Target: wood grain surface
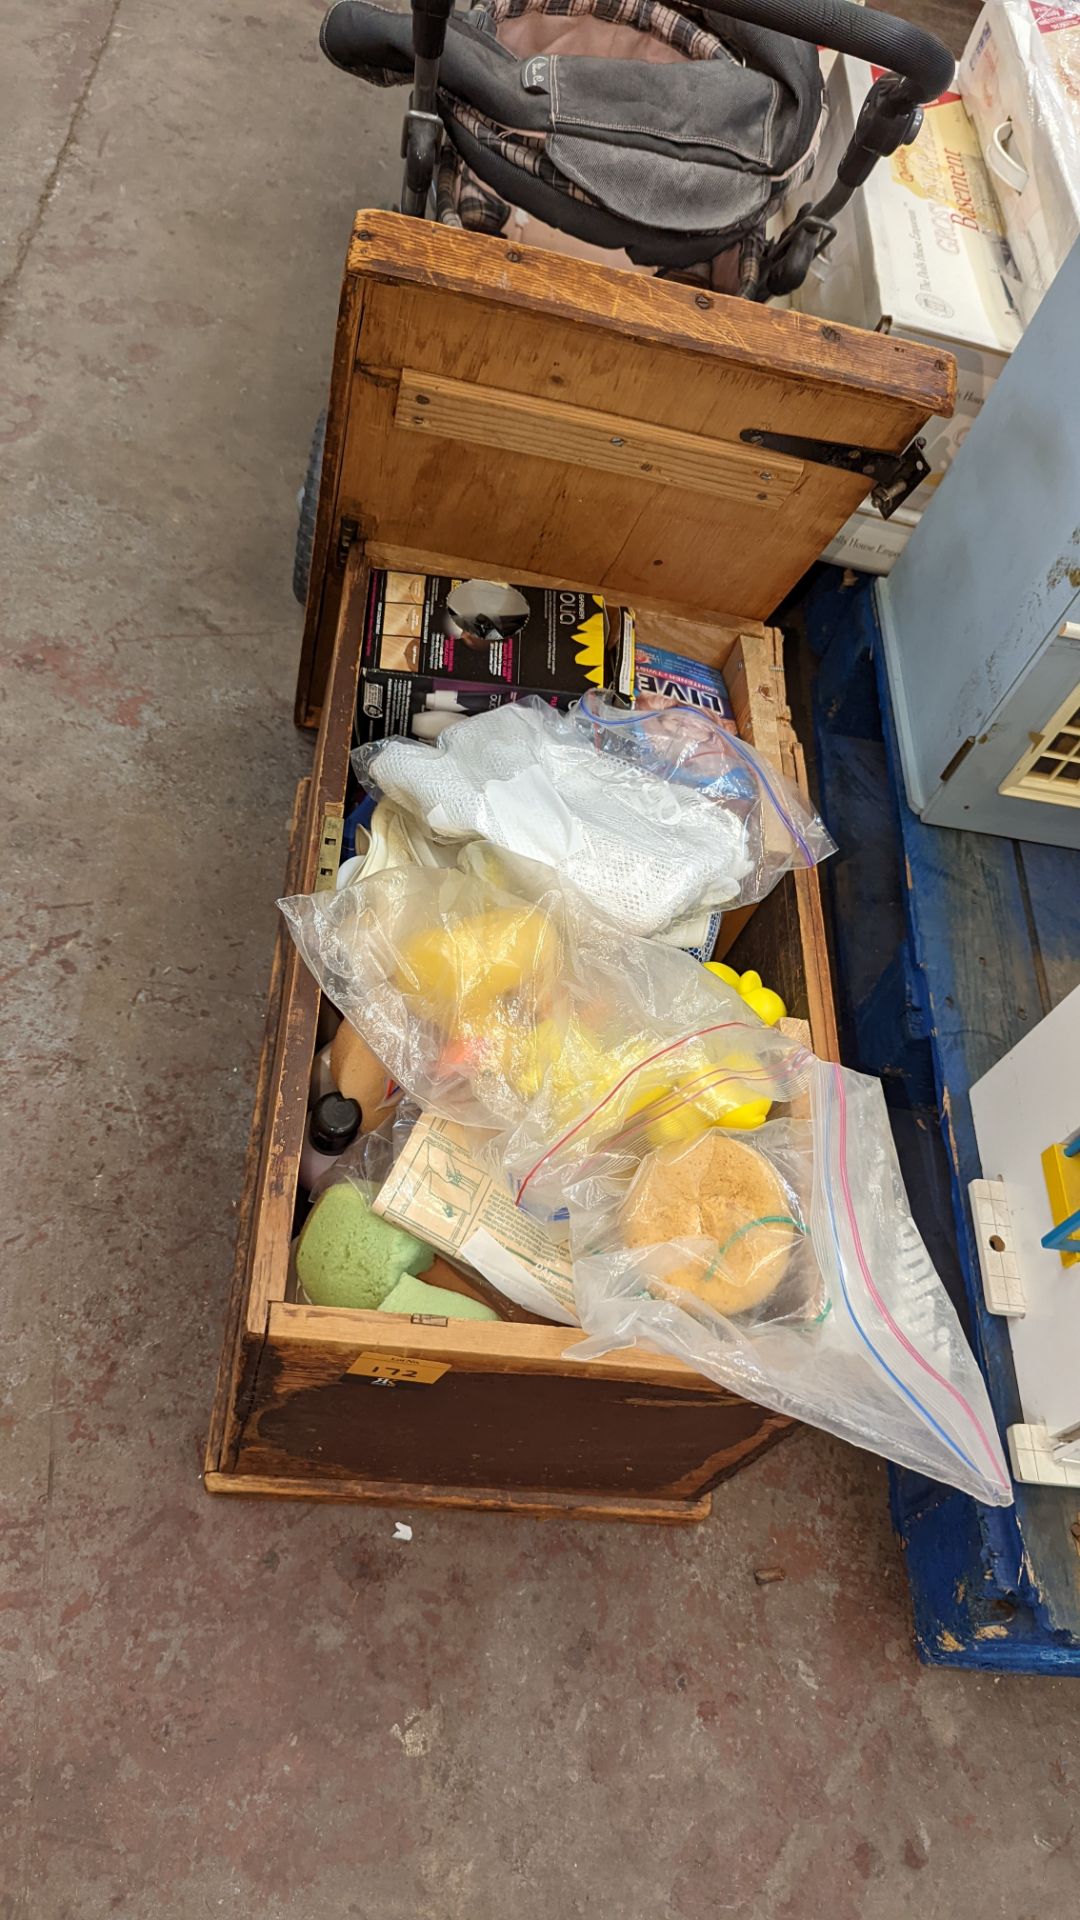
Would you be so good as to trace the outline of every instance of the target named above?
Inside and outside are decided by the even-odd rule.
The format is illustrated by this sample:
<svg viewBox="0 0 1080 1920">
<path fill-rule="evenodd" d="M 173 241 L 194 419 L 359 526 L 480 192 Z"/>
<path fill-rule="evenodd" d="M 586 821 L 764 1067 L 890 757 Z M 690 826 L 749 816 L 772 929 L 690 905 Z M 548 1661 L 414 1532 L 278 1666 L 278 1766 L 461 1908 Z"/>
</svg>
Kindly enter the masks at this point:
<svg viewBox="0 0 1080 1920">
<path fill-rule="evenodd" d="M 605 413 L 533 395 L 512 393 L 406 369 L 399 376 L 394 426 L 457 442 L 471 442 L 517 456 L 525 455 L 632 477 L 651 475 L 651 484 L 681 487 L 691 491 L 779 508 L 805 474 L 803 461 L 770 454 L 765 471 L 761 455 L 755 448 L 641 422 L 621 414 Z"/>
<path fill-rule="evenodd" d="M 692 1500 L 637 1499 L 625 1494 L 602 1498 L 548 1490 L 537 1492 L 477 1487 L 457 1488 L 429 1483 L 366 1480 L 354 1477 L 319 1480 L 277 1474 L 259 1475 L 211 1471 L 203 1477 L 210 1493 L 391 1506 L 408 1511 L 413 1508 L 475 1511 L 519 1517 L 671 1525 L 696 1524 L 708 1518 L 712 1507 L 711 1492 Z"/>
<path fill-rule="evenodd" d="M 481 1335 L 546 1336 L 550 1329 L 461 1322 L 451 1329 L 450 1367 L 435 1384 L 386 1384 L 346 1372 L 353 1359 L 373 1346 L 370 1315 L 347 1342 L 281 1334 L 279 1308 L 263 1348 L 234 1471 L 264 1477 L 383 1480 L 477 1488 L 693 1500 L 789 1429 L 786 1419 L 711 1388 L 684 1369 L 681 1383 L 598 1376 L 593 1370 L 541 1363 L 526 1371 L 511 1363 L 495 1338 L 486 1359 L 461 1335 L 462 1325 Z M 433 1328 L 395 1324 L 382 1349 L 388 1353 L 425 1353 L 448 1360 Z"/>
<path fill-rule="evenodd" d="M 663 606 L 701 617 L 766 618 L 869 490 L 866 479 L 838 468 L 761 453 L 746 463 L 743 429 L 773 430 L 900 452 L 927 418 L 952 411 L 956 369 L 943 352 L 627 272 L 379 212 L 358 215 L 341 306 L 315 557 L 297 699 L 298 718 L 309 722 L 321 707 L 340 597 L 343 542 L 358 540 L 379 563 L 424 564 L 441 555 L 457 570 L 594 589 L 623 604 Z M 445 432 L 414 426 L 417 409 L 398 408 L 404 374 L 412 396 L 439 382 Z"/>
</svg>

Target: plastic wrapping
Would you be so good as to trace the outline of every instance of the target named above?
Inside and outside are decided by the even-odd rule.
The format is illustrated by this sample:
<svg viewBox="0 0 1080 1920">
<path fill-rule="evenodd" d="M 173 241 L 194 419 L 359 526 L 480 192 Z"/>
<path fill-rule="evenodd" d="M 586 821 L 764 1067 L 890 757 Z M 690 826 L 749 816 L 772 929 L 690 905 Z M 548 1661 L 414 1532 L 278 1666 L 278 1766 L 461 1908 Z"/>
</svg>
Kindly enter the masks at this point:
<svg viewBox="0 0 1080 1920">
<path fill-rule="evenodd" d="M 647 1142 L 683 1138 L 733 1114 L 737 1124 L 750 1103 L 787 1099 L 804 1082 L 811 1056 L 756 1019 L 737 992 L 676 949 L 627 937 L 545 869 L 514 862 L 514 875 L 532 881 L 527 894 L 495 884 L 499 855 L 466 848 L 461 869 L 389 870 L 338 892 L 321 892 L 280 902 L 304 960 L 326 993 L 364 1037 L 394 1080 L 423 1105 L 480 1133 L 490 1144 L 490 1165 L 504 1170 L 517 1197 L 543 1218 L 561 1209 L 563 1167 L 578 1164 L 584 1149 L 622 1134 Z"/>
<path fill-rule="evenodd" d="M 699 1372 L 749 1399 L 821 1427 L 991 1504 L 1009 1504 L 1012 1490 L 983 1381 L 909 1211 L 879 1082 L 815 1060 L 811 1075 L 811 1119 L 770 1121 L 738 1144 L 760 1162 L 756 1175 L 737 1190 L 735 1169 L 702 1165 L 702 1142 L 635 1165 L 619 1152 L 600 1153 L 566 1176 L 576 1301 L 588 1339 L 582 1357 L 641 1341 L 673 1353 Z"/>
<path fill-rule="evenodd" d="M 374 1130 L 359 1134 L 312 1187 L 309 1197 L 313 1202 L 328 1187 L 347 1177 L 370 1197 L 374 1198 L 404 1149 L 421 1112 L 418 1102 L 402 1097 Z"/>
<path fill-rule="evenodd" d="M 397 738 L 356 750 L 354 764 L 365 786 L 418 817 L 437 838 L 479 840 L 562 873 L 597 909 L 630 934 L 653 936 L 689 914 L 757 902 L 791 867 L 812 865 L 835 848 L 799 791 L 707 713 L 688 707 L 630 713 L 591 693 L 569 715 L 530 699 L 461 722 L 432 747 Z"/>
<path fill-rule="evenodd" d="M 526 895 L 493 883 L 499 856 L 466 848 L 461 869 L 386 871 L 339 893 L 323 892 L 280 903 L 302 954 L 321 985 L 414 1100 L 472 1129 L 475 1155 L 506 1180 L 518 1203 L 545 1220 L 568 1215 L 575 1301 L 593 1353 L 641 1340 L 672 1352 L 720 1384 L 998 1504 L 1012 1497 L 985 1389 L 907 1207 L 879 1083 L 818 1062 L 791 1034 L 763 1026 L 734 989 L 678 951 L 627 937 L 541 868 Z M 796 1108 L 758 1125 L 764 1102 Z"/>
</svg>

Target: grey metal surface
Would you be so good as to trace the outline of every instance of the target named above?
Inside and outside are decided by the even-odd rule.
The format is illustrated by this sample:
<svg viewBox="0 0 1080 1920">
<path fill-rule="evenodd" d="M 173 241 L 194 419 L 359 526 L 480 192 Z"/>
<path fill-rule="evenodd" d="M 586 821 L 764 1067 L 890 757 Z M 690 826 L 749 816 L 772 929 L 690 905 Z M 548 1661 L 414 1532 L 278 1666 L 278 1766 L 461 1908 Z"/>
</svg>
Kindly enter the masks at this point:
<svg viewBox="0 0 1080 1920">
<path fill-rule="evenodd" d="M 996 791 L 1026 748 L 1029 729 L 1039 729 L 1080 679 L 1080 644 L 1057 637 L 1080 610 L 1080 388 L 1076 367 L 1076 315 L 1080 307 L 1080 248 L 1078 243 L 994 387 L 932 504 L 877 594 L 908 795 L 912 805 L 928 822 L 1069 846 L 1080 845 L 1080 809 L 1003 797 Z"/>
</svg>

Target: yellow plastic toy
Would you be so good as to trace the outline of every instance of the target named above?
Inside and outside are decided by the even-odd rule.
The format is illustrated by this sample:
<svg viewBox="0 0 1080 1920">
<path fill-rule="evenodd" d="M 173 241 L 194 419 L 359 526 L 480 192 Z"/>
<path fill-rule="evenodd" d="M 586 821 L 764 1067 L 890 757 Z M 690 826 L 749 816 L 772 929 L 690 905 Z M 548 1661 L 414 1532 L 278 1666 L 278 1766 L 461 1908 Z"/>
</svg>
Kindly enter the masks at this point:
<svg viewBox="0 0 1080 1920">
<path fill-rule="evenodd" d="M 677 1079 L 668 1067 L 644 1065 L 654 1044 L 644 1036 L 622 1037 L 616 1046 L 605 1046 L 589 1022 L 572 1017 L 565 1026 L 549 1016 L 562 964 L 562 943 L 556 926 L 542 909 L 524 906 L 468 915 L 419 933 L 404 945 L 397 967 L 398 987 L 447 1030 L 442 1070 L 447 1074 L 492 1075 L 529 1101 L 542 1092 L 556 1126 L 593 1107 L 594 1120 L 584 1122 L 584 1132 L 598 1141 L 620 1138 L 653 1147 L 690 1142 L 711 1127 L 752 1131 L 766 1119 L 772 1102 L 751 1092 L 760 1065 L 750 1053 L 736 1051 L 719 1060 L 699 1043 L 680 1048 Z M 752 969 L 740 975 L 723 963 L 710 962 L 707 969 L 734 989 L 764 1025 L 773 1026 L 787 1013 L 783 1002 Z M 595 1014 L 602 1033 L 603 1008 Z"/>
<path fill-rule="evenodd" d="M 787 1015 L 787 1007 L 779 995 L 772 990 L 763 986 L 760 975 L 755 970 L 749 970 L 740 975 L 732 968 L 721 962 L 706 962 L 706 969 L 736 989 L 744 1001 L 766 1026 L 773 1027 Z"/>
<path fill-rule="evenodd" d="M 403 993 L 415 998 L 422 1012 L 459 1029 L 481 1029 L 495 1019 L 501 999 L 523 994 L 532 1010 L 553 987 L 560 972 L 561 942 L 556 925 L 542 909 L 522 905 L 521 909 L 496 909 L 423 930 L 406 943 L 397 966 L 397 984 Z"/>
</svg>

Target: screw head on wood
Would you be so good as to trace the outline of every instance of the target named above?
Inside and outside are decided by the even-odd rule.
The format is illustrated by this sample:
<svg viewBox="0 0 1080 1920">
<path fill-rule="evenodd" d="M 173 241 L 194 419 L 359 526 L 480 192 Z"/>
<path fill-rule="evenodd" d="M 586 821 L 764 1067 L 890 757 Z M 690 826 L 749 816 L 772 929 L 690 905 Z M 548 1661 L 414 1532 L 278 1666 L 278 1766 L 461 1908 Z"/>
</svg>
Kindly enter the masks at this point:
<svg viewBox="0 0 1080 1920">
<path fill-rule="evenodd" d="M 625 439 L 619 436 L 612 436 L 610 443 L 615 447 L 623 447 L 625 444 Z"/>
</svg>

